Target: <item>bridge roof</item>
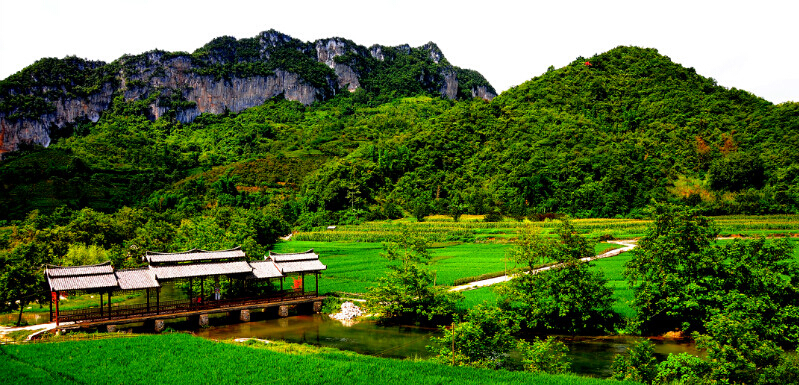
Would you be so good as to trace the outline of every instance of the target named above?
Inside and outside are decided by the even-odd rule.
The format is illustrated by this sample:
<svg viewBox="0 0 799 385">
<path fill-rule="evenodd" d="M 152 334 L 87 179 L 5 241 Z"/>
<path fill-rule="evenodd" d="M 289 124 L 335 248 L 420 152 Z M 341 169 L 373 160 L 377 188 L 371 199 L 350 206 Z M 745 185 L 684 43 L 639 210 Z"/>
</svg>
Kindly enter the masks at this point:
<svg viewBox="0 0 799 385">
<path fill-rule="evenodd" d="M 233 262 L 211 263 L 201 263 L 177 265 L 159 266 L 150 266 L 150 269 L 155 275 L 158 280 L 166 279 L 184 278 L 232 274 L 250 273 L 254 270 L 247 261 L 235 261 Z"/>
<path fill-rule="evenodd" d="M 123 290 L 130 290 L 154 288 L 160 287 L 160 285 L 156 279 L 154 274 L 147 268 L 141 268 L 137 269 L 128 269 L 118 270 L 115 272 L 117 279 L 119 288 Z"/>
<path fill-rule="evenodd" d="M 292 273 L 318 272 L 327 268 L 319 260 L 319 256 L 311 249 L 305 252 L 281 254 L 271 252 L 265 260 L 248 262 L 244 253 L 240 248 L 216 251 L 192 250 L 180 253 L 147 253 L 147 259 L 151 264 L 144 268 L 115 270 L 109 261 L 101 264 L 80 266 L 64 266 L 46 265 L 45 274 L 51 291 L 80 290 L 105 290 L 112 289 L 131 290 L 155 288 L 160 287 L 159 280 L 225 275 L 245 274 L 249 277 L 259 279 L 279 278 Z"/>
<path fill-rule="evenodd" d="M 150 263 L 168 263 L 191 262 L 207 260 L 242 259 L 246 257 L 244 251 L 239 247 L 227 250 L 209 251 L 196 249 L 175 253 L 146 252 L 146 260 Z"/>
<path fill-rule="evenodd" d="M 45 271 L 45 276 L 52 291 L 77 290 L 85 290 L 107 288 L 112 288 L 117 286 L 117 282 L 111 261 L 100 264 L 81 266 L 70 266 L 70 267 L 51 265 L 47 265 Z"/>
<path fill-rule="evenodd" d="M 275 264 L 273 260 L 265 260 L 263 261 L 254 261 L 249 263 L 253 268 L 252 272 L 255 277 L 260 279 L 269 278 L 277 278 L 284 277 L 280 270 Z"/>
<path fill-rule="evenodd" d="M 270 252 L 269 259 L 273 260 L 280 272 L 284 274 L 291 273 L 312 272 L 316 272 L 327 269 L 319 260 L 319 255 L 312 250 L 314 249 L 309 249 L 308 251 L 301 253 L 290 253 L 282 254 Z"/>
</svg>

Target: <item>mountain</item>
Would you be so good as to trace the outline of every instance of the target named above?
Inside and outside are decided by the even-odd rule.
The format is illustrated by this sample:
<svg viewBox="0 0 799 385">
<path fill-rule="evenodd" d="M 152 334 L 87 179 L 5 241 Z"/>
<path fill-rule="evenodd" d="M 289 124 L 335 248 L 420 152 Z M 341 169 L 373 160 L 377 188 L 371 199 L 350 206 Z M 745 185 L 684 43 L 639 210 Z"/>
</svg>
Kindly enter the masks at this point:
<svg viewBox="0 0 799 385">
<path fill-rule="evenodd" d="M 299 227 L 410 215 L 470 213 L 528 217 L 557 212 L 579 217 L 642 217 L 652 201 L 688 204 L 707 214 L 753 213 L 799 213 L 799 103 L 773 104 L 743 90 L 725 88 L 650 48 L 618 47 L 601 54 L 579 58 L 563 68 L 550 70 L 490 100 L 475 98 L 449 99 L 434 89 L 400 89 L 404 84 L 420 88 L 422 83 L 399 81 L 410 72 L 380 72 L 382 67 L 359 67 L 357 60 L 345 62 L 357 74 L 362 74 L 356 92 L 339 92 L 310 105 L 277 96 L 245 110 L 201 114 L 188 124 L 181 121 L 178 109 L 194 106 L 181 99 L 164 98 L 157 91 L 144 98 L 115 98 L 95 123 L 87 119 L 61 131 L 48 148 L 28 148 L 10 154 L 0 165 L 0 206 L 6 208 L 4 220 L 20 219 L 36 208 L 44 213 L 87 208 L 112 213 L 125 206 L 170 218 L 173 226 L 181 226 L 180 219 L 208 215 L 221 218 L 220 210 L 276 210 L 284 220 Z M 170 108 L 153 121 L 153 105 Z M 209 62 L 225 60 L 208 58 L 213 49 L 195 52 Z M 202 76 L 233 77 L 231 69 Z M 371 54 L 353 57 L 384 64 Z M 85 64 L 89 70 L 107 68 L 99 64 Z M 95 71 L 93 79 L 103 79 L 103 71 Z M 336 71 L 316 60 L 316 67 Z M 410 52 L 431 53 L 429 47 Z M 338 55 L 336 65 L 349 59 Z"/>
<path fill-rule="evenodd" d="M 266 100 L 279 95 L 306 105 L 329 99 L 341 92 L 361 90 L 368 93 L 396 97 L 428 93 L 452 99 L 478 97 L 491 100 L 496 92 L 480 73 L 452 66 L 433 42 L 416 48 L 405 45 L 394 47 L 375 45 L 368 48 L 342 38 L 334 38 L 305 42 L 270 29 L 252 38 L 238 40 L 232 37 L 219 37 L 191 53 L 154 51 L 132 56 L 124 56 L 109 64 L 72 57 L 43 59 L 0 82 L 0 155 L 17 149 L 21 143 L 48 146 L 53 137 L 79 123 L 96 122 L 118 97 L 125 101 L 146 100 L 146 115 L 152 120 L 171 115 L 182 123 L 189 123 L 202 113 L 238 112 L 261 104 Z"/>
</svg>

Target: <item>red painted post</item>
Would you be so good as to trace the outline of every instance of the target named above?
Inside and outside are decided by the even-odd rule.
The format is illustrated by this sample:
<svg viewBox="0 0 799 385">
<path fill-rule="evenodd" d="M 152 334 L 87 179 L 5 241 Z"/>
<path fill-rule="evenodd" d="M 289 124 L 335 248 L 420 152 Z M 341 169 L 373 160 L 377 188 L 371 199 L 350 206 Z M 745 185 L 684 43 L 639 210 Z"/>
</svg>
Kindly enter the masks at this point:
<svg viewBox="0 0 799 385">
<path fill-rule="evenodd" d="M 59 306 L 60 296 L 59 291 L 57 291 L 55 292 L 56 298 L 56 311 L 55 316 L 56 322 L 56 326 L 59 326 Z"/>
</svg>

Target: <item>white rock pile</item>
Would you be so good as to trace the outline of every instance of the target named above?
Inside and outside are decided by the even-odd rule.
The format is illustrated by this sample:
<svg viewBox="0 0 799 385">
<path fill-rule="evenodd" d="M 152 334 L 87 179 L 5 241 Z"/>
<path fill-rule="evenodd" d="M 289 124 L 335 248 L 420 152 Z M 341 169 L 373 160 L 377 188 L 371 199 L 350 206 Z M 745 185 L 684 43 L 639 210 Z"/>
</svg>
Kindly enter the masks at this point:
<svg viewBox="0 0 799 385">
<path fill-rule="evenodd" d="M 337 320 L 342 321 L 347 320 L 351 320 L 364 314 L 361 309 L 352 302 L 348 301 L 341 304 L 341 312 L 335 314 L 331 314 L 330 317 Z"/>
</svg>

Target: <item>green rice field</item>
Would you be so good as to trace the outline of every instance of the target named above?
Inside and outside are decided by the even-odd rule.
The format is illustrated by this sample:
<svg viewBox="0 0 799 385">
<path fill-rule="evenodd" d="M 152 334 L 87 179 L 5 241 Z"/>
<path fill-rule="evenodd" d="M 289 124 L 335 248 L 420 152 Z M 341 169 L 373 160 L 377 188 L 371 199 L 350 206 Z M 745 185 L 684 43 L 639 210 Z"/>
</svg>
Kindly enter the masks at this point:
<svg viewBox="0 0 799 385">
<path fill-rule="evenodd" d="M 291 241 L 278 243 L 274 250 L 281 253 L 305 251 L 312 248 L 319 254 L 322 261 L 329 268 L 320 276 L 319 291 L 323 293 L 331 292 L 364 293 L 377 283 L 378 278 L 385 274 L 389 261 L 380 256 L 382 249 L 382 243 L 370 242 L 335 242 Z M 513 245 L 506 243 L 452 243 L 450 244 L 440 244 L 431 249 L 431 258 L 429 269 L 434 273 L 437 285 L 451 286 L 456 279 L 491 273 L 503 273 L 516 267 L 515 263 L 507 260 L 507 250 Z M 595 249 L 597 254 L 619 246 L 617 244 L 598 243 Z M 307 277 L 305 287 L 314 287 L 313 277 Z"/>
</svg>

